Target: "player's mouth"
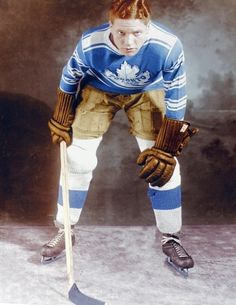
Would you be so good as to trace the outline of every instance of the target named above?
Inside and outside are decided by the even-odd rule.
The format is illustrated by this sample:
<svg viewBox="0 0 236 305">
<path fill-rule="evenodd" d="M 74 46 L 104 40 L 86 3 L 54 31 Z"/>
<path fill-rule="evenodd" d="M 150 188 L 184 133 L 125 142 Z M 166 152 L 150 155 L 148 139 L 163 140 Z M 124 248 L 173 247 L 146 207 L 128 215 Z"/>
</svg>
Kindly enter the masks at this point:
<svg viewBox="0 0 236 305">
<path fill-rule="evenodd" d="M 123 48 L 122 51 L 126 54 L 133 54 L 137 52 L 137 48 L 133 48 L 129 47 L 127 48 Z"/>
</svg>

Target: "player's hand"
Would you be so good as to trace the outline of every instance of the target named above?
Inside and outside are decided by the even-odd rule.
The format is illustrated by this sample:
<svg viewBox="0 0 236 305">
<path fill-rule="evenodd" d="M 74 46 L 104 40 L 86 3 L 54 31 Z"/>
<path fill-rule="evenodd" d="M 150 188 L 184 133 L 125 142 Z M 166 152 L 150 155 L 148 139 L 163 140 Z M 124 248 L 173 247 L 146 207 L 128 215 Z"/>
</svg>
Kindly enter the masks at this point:
<svg viewBox="0 0 236 305">
<path fill-rule="evenodd" d="M 170 154 L 158 149 L 154 147 L 145 150 L 138 155 L 137 164 L 143 166 L 140 172 L 139 177 L 143 179 L 147 182 L 154 186 L 162 187 L 170 180 L 173 174 L 176 165 L 176 161 L 174 157 Z"/>
<path fill-rule="evenodd" d="M 72 128 L 70 127 L 66 127 L 61 124 L 57 122 L 52 118 L 51 118 L 48 123 L 49 128 L 51 132 L 52 142 L 55 144 L 60 144 L 60 142 L 65 141 L 67 146 L 71 145 L 72 141 Z"/>
</svg>

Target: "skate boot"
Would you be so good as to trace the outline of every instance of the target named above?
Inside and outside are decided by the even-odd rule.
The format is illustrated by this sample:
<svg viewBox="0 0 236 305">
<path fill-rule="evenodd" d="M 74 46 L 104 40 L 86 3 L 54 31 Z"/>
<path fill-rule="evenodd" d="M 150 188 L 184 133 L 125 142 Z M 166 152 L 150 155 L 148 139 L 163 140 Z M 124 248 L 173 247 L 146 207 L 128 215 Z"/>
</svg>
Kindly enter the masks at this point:
<svg viewBox="0 0 236 305">
<path fill-rule="evenodd" d="M 64 227 L 60 225 L 60 227 L 57 223 L 56 225 L 59 229 L 57 234 L 47 243 L 42 246 L 41 253 L 41 262 L 44 264 L 49 263 L 58 259 L 63 256 L 64 256 L 65 244 L 65 234 Z M 71 229 L 72 246 L 74 246 L 75 242 L 75 236 L 73 232 L 74 225 Z"/>
<path fill-rule="evenodd" d="M 167 262 L 179 272 L 183 275 L 186 276 L 188 275 L 188 269 L 193 267 L 194 266 L 194 262 L 192 258 L 183 247 L 180 242 L 179 238 L 175 235 L 168 234 L 164 234 L 161 243 L 162 243 L 162 247 L 163 253 L 167 255 Z"/>
</svg>

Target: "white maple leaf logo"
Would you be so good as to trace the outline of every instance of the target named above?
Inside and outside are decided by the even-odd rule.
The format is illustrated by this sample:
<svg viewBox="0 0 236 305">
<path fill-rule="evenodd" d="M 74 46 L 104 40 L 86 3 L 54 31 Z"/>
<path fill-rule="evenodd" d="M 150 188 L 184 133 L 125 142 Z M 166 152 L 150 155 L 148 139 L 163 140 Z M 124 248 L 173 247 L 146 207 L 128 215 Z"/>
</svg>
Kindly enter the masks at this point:
<svg viewBox="0 0 236 305">
<path fill-rule="evenodd" d="M 124 64 L 122 64 L 120 69 L 117 69 L 117 74 L 120 78 L 127 79 L 133 79 L 137 77 L 137 75 L 139 72 L 140 71 L 138 67 L 136 66 L 131 67 L 131 65 L 129 65 L 125 60 Z"/>
<path fill-rule="evenodd" d="M 132 66 L 125 61 L 118 70 L 117 68 L 116 70 L 116 74 L 107 69 L 105 72 L 105 76 L 116 83 L 125 87 L 134 87 L 143 86 L 147 84 L 149 79 L 150 79 L 150 74 L 147 70 L 143 73 L 139 73 L 140 71 L 139 67 L 135 65 L 133 66 Z"/>
</svg>

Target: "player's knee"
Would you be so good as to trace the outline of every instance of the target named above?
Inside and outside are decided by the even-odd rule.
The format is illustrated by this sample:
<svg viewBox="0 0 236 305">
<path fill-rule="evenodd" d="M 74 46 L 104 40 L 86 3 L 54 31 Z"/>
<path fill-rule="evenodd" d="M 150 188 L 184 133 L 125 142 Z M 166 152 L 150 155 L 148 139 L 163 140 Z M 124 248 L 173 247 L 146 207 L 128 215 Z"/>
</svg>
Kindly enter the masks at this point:
<svg viewBox="0 0 236 305">
<path fill-rule="evenodd" d="M 96 154 L 95 152 L 91 152 L 80 147 L 72 147 L 72 149 L 68 149 L 68 155 L 69 171 L 71 172 L 75 172 L 79 174 L 85 174 L 90 173 L 96 168 L 97 164 L 97 159 Z"/>
</svg>

